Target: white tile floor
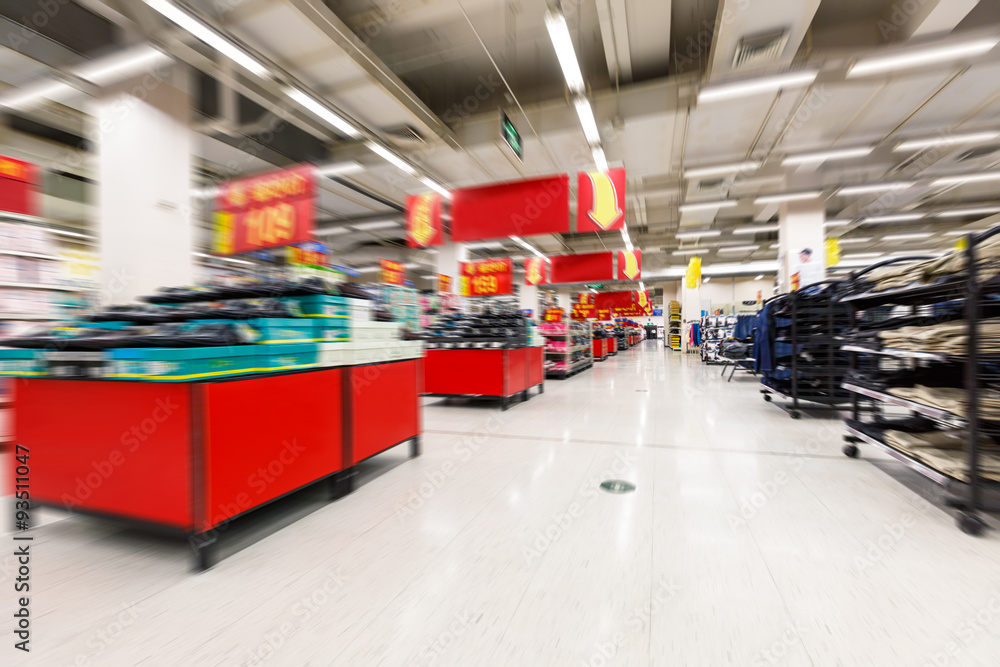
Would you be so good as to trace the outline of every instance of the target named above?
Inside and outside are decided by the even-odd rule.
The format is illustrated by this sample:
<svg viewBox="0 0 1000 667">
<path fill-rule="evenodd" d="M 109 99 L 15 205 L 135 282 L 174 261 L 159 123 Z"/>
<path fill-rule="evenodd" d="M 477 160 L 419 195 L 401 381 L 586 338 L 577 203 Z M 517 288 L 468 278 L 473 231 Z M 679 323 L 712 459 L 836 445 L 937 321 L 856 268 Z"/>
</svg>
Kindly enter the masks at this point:
<svg viewBox="0 0 1000 667">
<path fill-rule="evenodd" d="M 1000 532 L 973 539 L 957 531 L 952 518 L 872 463 L 886 460 L 865 447 L 862 461 L 843 457 L 839 421 L 810 418 L 795 421 L 761 400 L 755 379 L 739 373 L 731 384 L 720 378 L 718 369 L 648 342 L 567 381 L 549 381 L 544 394 L 501 414 L 493 405 L 427 401 L 423 457 L 407 461 L 405 447 L 388 453 L 369 465 L 361 488 L 229 556 L 206 574 L 193 575 L 186 546 L 95 520 L 57 515 L 37 530 L 33 575 L 34 640 L 30 660 L 12 649 L 10 630 L 0 651 L 1 665 L 664 665 L 879 665 L 1000 665 Z M 9 626 L 13 602 L 11 557 L 0 559 L 0 618 Z M 636 483 L 635 493 L 615 496 L 596 489 L 599 482 L 612 477 Z"/>
</svg>

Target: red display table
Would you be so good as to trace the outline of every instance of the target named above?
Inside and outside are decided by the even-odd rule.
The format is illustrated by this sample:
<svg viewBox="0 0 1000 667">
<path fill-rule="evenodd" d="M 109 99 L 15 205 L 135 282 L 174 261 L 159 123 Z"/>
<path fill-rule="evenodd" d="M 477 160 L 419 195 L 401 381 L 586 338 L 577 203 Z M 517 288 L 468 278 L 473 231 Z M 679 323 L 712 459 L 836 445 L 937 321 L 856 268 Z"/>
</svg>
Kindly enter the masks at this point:
<svg viewBox="0 0 1000 667">
<path fill-rule="evenodd" d="M 616 337 L 605 339 L 608 345 L 607 352 L 607 356 L 616 356 L 618 349 L 618 341 Z"/>
<path fill-rule="evenodd" d="M 434 349 L 426 351 L 424 377 L 424 395 L 443 397 L 488 397 L 500 399 L 503 411 L 508 408 L 512 398 L 518 396 L 523 400 L 528 400 L 530 387 L 539 387 L 539 393 L 544 393 L 544 356 L 542 347 L 504 349 Z"/>
<path fill-rule="evenodd" d="M 608 341 L 611 339 L 593 339 L 592 348 L 592 357 L 594 361 L 603 361 L 609 354 L 609 350 Z"/>
<path fill-rule="evenodd" d="M 332 498 L 350 491 L 354 464 L 406 441 L 411 441 L 411 455 L 420 454 L 419 359 L 364 366 L 331 368 L 194 383 L 155 383 L 17 378 L 14 382 L 14 441 L 29 452 L 31 504 L 43 504 L 155 526 L 189 536 L 201 570 L 209 566 L 218 534 L 232 519 L 320 480 L 329 483 Z"/>
</svg>

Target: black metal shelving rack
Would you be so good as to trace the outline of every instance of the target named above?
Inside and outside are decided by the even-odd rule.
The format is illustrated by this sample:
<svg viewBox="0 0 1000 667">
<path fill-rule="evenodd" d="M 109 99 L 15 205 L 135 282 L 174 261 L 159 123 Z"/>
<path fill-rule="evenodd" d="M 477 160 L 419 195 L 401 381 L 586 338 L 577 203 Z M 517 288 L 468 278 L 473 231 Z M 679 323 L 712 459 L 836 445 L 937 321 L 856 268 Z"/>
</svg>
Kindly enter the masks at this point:
<svg viewBox="0 0 1000 667">
<path fill-rule="evenodd" d="M 762 373 L 761 393 L 765 401 L 772 402 L 776 396 L 790 401 L 790 405 L 774 402 L 794 419 L 800 418 L 804 403 L 810 404 L 810 409 L 838 410 L 849 402 L 850 396 L 841 389 L 841 380 L 847 365 L 840 365 L 839 332 L 848 326 L 848 310 L 839 304 L 836 291 L 839 281 L 825 281 L 816 285 L 828 285 L 830 293 L 818 303 L 802 303 L 807 299 L 816 300 L 800 290 L 768 299 L 765 306 L 787 301 L 790 312 L 786 315 L 790 321 L 787 336 L 777 336 L 777 330 L 770 331 L 773 341 L 764 341 L 764 344 L 783 343 L 790 345 L 791 351 L 788 364 L 777 365 L 773 371 Z M 787 390 L 767 384 L 776 371 L 789 371 L 790 385 Z M 824 320 L 824 331 L 800 331 L 804 323 L 801 318 L 809 318 L 810 323 L 815 323 L 817 314 Z M 800 357 L 807 352 L 816 362 L 801 366 Z"/>
<path fill-rule="evenodd" d="M 966 236 L 966 249 L 951 256 L 966 259 L 960 271 L 927 284 L 880 291 L 863 291 L 844 297 L 842 302 L 852 308 L 852 327 L 857 333 L 859 320 L 880 307 L 912 306 L 914 316 L 923 308 L 944 304 L 962 304 L 961 320 L 966 325 L 967 343 L 963 355 L 905 349 L 891 349 L 854 341 L 842 347 L 850 353 L 852 374 L 864 369 L 883 369 L 892 363 L 909 369 L 949 365 L 960 371 L 966 398 L 964 416 L 904 398 L 856 380 L 845 382 L 844 388 L 853 393 L 851 417 L 846 423 L 844 454 L 852 458 L 859 455 L 858 443 L 865 443 L 876 447 L 943 488 L 945 504 L 957 509 L 956 522 L 963 532 L 979 536 L 986 526 L 980 511 L 1000 511 L 1000 482 L 985 478 L 982 471 L 984 453 L 1000 455 L 1000 422 L 986 420 L 981 409 L 981 393 L 985 388 L 1000 388 L 1000 350 L 981 343 L 980 330 L 984 305 L 988 299 L 994 314 L 1000 302 L 991 298 L 1000 295 L 1000 284 L 994 275 L 1000 272 L 1000 256 L 979 260 L 978 252 L 989 240 L 996 244 L 1000 229 L 999 225 L 981 234 Z M 864 416 L 882 414 L 887 406 L 894 406 L 931 419 L 942 429 L 965 429 L 963 458 L 966 468 L 958 473 L 937 464 L 926 454 L 932 449 L 914 450 L 895 446 L 867 427 Z M 871 271 L 898 263 L 932 259 L 925 257 L 907 257 L 881 262 L 852 275 L 852 283 L 862 285 Z M 939 323 L 942 318 L 930 315 L 927 324 Z"/>
</svg>

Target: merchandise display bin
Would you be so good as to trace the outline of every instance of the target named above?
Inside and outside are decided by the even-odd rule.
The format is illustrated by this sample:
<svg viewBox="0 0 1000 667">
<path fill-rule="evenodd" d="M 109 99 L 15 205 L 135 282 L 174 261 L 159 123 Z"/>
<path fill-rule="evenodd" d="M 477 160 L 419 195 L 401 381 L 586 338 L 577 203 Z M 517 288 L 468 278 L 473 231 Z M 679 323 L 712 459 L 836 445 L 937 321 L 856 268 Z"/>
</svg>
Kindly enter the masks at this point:
<svg viewBox="0 0 1000 667">
<path fill-rule="evenodd" d="M 292 344 L 263 350 L 255 345 L 229 346 L 198 348 L 152 348 L 114 349 L 106 352 L 108 368 L 106 374 L 109 379 L 166 382 L 183 382 L 248 374 L 258 372 L 258 368 L 267 362 L 267 353 L 280 354 L 282 348 L 299 346 Z"/>
<path fill-rule="evenodd" d="M 602 361 L 606 359 L 609 353 L 608 348 L 608 341 L 611 339 L 593 339 L 592 350 L 592 357 L 594 361 Z"/>
<path fill-rule="evenodd" d="M 443 349 L 427 350 L 425 359 L 424 390 L 425 395 L 441 397 L 473 397 L 500 398 L 502 409 L 507 410 L 512 399 L 516 397 L 526 400 L 530 397 L 529 388 L 538 387 L 540 393 L 544 393 L 544 366 L 543 347 L 523 347 L 521 348 Z"/>
<path fill-rule="evenodd" d="M 421 360 L 414 359 L 378 364 L 171 383 L 23 378 L 12 379 L 14 398 L 14 440 L 30 453 L 32 464 L 32 502 L 154 527 L 187 537 L 195 553 L 197 570 L 211 565 L 216 543 L 224 524 L 274 500 L 318 482 L 328 484 L 332 499 L 351 491 L 355 463 L 409 440 L 412 455 L 419 455 Z M 190 358 L 181 360 L 191 371 L 208 362 L 206 357 L 198 362 Z M 140 356 L 137 349 L 125 355 Z M 271 471 L 265 479 L 259 471 Z"/>
<path fill-rule="evenodd" d="M 47 371 L 46 351 L 40 350 L 9 348 L 0 348 L 0 376 L 34 376 L 45 375 Z"/>
</svg>

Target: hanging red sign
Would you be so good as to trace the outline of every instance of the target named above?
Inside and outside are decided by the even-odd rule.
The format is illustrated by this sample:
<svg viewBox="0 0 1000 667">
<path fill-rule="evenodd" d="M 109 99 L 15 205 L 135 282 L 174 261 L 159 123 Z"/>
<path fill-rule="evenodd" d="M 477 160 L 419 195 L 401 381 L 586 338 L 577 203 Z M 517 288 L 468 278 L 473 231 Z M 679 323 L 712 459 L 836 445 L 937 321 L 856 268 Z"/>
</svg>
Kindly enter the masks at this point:
<svg viewBox="0 0 1000 667">
<path fill-rule="evenodd" d="M 561 323 L 564 318 L 564 312 L 562 309 L 554 308 L 550 308 L 545 311 L 544 316 L 544 322 L 549 323 Z"/>
<path fill-rule="evenodd" d="M 214 215 L 213 253 L 221 255 L 239 254 L 258 249 L 285 246 L 309 240 L 313 231 L 315 203 L 315 166 L 302 165 L 297 167 L 228 182 L 221 186 Z"/>
<path fill-rule="evenodd" d="M 465 242 L 531 235 L 565 233 L 570 232 L 569 215 L 569 176 L 564 175 L 456 190 L 452 192 L 451 211 L 451 237 L 456 242 Z"/>
<path fill-rule="evenodd" d="M 594 253 L 550 257 L 550 283 L 572 283 L 613 280 L 614 276 L 614 254 L 610 251 Z"/>
<path fill-rule="evenodd" d="M 571 318 L 575 320 L 588 320 L 597 318 L 598 312 L 596 306 L 589 303 L 574 303 L 571 314 Z"/>
<path fill-rule="evenodd" d="M 601 292 L 596 295 L 596 303 L 599 310 L 608 310 L 613 317 L 624 317 L 647 316 L 652 314 L 652 304 L 647 291 L 622 291 L 618 292 Z"/>
<path fill-rule="evenodd" d="M 444 237 L 442 219 L 442 195 L 434 193 L 406 197 L 406 238 L 408 247 L 423 248 L 444 244 Z"/>
<path fill-rule="evenodd" d="M 577 213 L 577 233 L 613 231 L 622 229 L 625 224 L 625 198 L 626 172 L 624 168 L 617 168 L 606 171 L 578 172 Z"/>
<path fill-rule="evenodd" d="M 379 258 L 379 265 L 380 269 L 379 276 L 380 283 L 403 286 L 406 279 L 405 268 L 401 263 Z"/>
<path fill-rule="evenodd" d="M 613 319 L 611 313 L 610 309 L 597 309 L 597 319 L 600 321 L 609 321 Z"/>
<path fill-rule="evenodd" d="M 542 285 L 547 283 L 548 263 L 544 258 L 525 258 L 525 285 Z"/>
<path fill-rule="evenodd" d="M 512 261 L 508 258 L 459 263 L 461 276 L 460 290 L 461 296 L 488 296 L 512 293 Z"/>
<path fill-rule="evenodd" d="M 5 156 L 0 156 L 0 211 L 33 216 L 39 216 L 38 180 L 38 167 L 33 164 Z"/>
<path fill-rule="evenodd" d="M 619 251 L 617 255 L 617 280 L 630 280 L 632 281 L 641 279 L 641 250 L 633 250 L 631 251 Z"/>
<path fill-rule="evenodd" d="M 438 279 L 438 292 L 445 293 L 451 293 L 452 282 L 452 278 L 450 276 L 439 274 Z"/>
</svg>

